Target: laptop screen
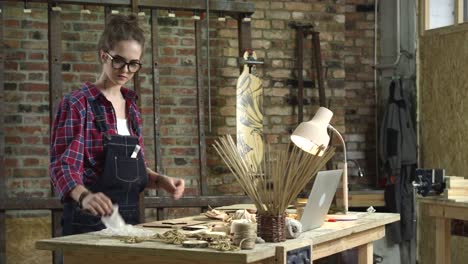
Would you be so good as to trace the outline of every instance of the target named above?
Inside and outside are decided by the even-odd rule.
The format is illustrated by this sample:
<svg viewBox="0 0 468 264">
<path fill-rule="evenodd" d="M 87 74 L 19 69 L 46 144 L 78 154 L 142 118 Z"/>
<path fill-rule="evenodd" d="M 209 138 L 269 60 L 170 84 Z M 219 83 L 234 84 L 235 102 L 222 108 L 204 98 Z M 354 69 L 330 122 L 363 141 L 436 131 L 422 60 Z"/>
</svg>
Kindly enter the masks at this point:
<svg viewBox="0 0 468 264">
<path fill-rule="evenodd" d="M 339 183 L 341 179 L 343 170 L 339 169 L 340 170 L 334 170 L 320 171 L 318 172 L 313 186 L 308 199 L 307 203 L 305 207 L 300 221 L 302 225 L 302 231 L 307 231 L 316 228 L 320 227 L 323 223 L 329 209 Z"/>
</svg>

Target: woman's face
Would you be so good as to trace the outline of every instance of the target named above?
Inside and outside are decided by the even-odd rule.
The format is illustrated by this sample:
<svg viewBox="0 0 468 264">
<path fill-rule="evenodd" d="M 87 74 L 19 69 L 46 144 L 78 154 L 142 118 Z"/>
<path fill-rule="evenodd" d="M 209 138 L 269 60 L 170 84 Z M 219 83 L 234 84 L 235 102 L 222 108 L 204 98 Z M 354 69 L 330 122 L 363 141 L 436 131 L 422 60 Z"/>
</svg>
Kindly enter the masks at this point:
<svg viewBox="0 0 468 264">
<path fill-rule="evenodd" d="M 135 71 L 139 70 L 140 66 L 140 58 L 142 54 L 142 48 L 140 44 L 136 41 L 132 40 L 127 40 L 118 42 L 113 49 L 108 52 L 100 51 L 100 58 L 103 65 L 103 73 L 105 76 L 107 81 L 110 81 L 112 84 L 121 86 L 133 78 Z"/>
</svg>

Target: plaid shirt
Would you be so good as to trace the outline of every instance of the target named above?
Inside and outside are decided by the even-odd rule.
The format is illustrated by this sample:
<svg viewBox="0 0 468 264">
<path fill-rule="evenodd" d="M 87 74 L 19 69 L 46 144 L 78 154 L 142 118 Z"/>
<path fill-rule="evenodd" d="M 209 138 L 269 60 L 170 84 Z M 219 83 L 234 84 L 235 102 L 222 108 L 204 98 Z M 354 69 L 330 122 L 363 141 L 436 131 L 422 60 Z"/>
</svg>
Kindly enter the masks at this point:
<svg viewBox="0 0 468 264">
<path fill-rule="evenodd" d="M 102 142 L 102 134 L 97 129 L 94 122 L 95 116 L 87 99 L 98 100 L 104 107 L 104 113 L 108 129 L 107 134 L 117 134 L 117 123 L 115 114 L 112 105 L 98 89 L 92 83 L 87 83 L 78 90 L 72 92 L 69 96 L 65 96 L 58 106 L 52 127 L 51 134 L 50 163 L 49 169 L 52 182 L 62 201 L 68 198 L 69 192 L 78 185 L 83 185 L 88 186 L 94 183 L 104 170 L 104 154 Z M 142 124 L 141 115 L 136 105 L 135 101 L 137 96 L 134 92 L 126 88 L 121 88 L 122 94 L 126 102 L 126 109 L 136 113 L 136 123 L 138 124 L 139 140 L 143 157 L 144 159 L 144 152 L 142 134 Z M 130 122 L 128 122 L 131 135 L 135 135 Z M 128 111 L 127 113 L 129 119 L 131 116 Z"/>
</svg>

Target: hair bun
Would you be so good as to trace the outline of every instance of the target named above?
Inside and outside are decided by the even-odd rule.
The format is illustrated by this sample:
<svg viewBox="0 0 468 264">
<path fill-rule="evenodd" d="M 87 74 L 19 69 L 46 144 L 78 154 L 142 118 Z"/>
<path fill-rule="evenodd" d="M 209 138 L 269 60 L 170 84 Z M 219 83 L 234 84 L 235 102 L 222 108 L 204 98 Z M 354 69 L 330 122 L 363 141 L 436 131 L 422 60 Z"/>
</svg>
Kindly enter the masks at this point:
<svg viewBox="0 0 468 264">
<path fill-rule="evenodd" d="M 117 14 L 111 14 L 108 18 L 105 28 L 99 40 L 98 46 L 98 50 L 109 51 L 113 49 L 116 44 L 120 41 L 129 40 L 134 40 L 138 42 L 143 48 L 145 42 L 144 31 L 139 27 L 138 22 L 138 17 L 134 14 L 127 15 Z"/>
</svg>

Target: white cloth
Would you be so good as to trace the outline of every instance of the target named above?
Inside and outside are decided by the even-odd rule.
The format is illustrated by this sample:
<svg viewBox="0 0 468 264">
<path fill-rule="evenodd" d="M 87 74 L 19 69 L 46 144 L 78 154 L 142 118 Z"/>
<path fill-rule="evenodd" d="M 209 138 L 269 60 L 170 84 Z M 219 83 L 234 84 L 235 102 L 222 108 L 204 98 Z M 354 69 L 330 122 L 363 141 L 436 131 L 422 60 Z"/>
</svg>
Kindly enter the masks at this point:
<svg viewBox="0 0 468 264">
<path fill-rule="evenodd" d="M 130 133 L 127 122 L 127 119 L 123 119 L 117 118 L 117 130 L 119 135 L 128 136 L 130 135 Z"/>
</svg>

